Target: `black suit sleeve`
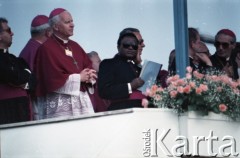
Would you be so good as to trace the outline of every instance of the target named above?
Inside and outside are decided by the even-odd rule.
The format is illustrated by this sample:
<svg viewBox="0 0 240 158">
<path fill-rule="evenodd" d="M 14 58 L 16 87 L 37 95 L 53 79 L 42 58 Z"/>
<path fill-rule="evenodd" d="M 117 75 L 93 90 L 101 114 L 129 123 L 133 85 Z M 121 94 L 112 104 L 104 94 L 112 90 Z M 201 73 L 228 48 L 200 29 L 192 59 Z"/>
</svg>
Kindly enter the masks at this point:
<svg viewBox="0 0 240 158">
<path fill-rule="evenodd" d="M 124 76 L 119 73 L 127 73 L 127 71 L 120 71 L 119 68 L 118 63 L 117 63 L 112 60 L 103 60 L 100 65 L 98 77 L 98 89 L 100 97 L 105 98 L 103 99 L 108 99 L 112 100 L 117 99 L 121 99 L 128 98 L 129 96 L 128 87 L 127 83 L 123 77 Z"/>
<path fill-rule="evenodd" d="M 22 58 L 18 58 L 11 54 L 5 54 L 1 56 L 2 58 L 0 61 L 0 74 L 1 72 L 0 82 L 6 84 L 6 83 L 11 85 L 18 86 L 19 86 L 28 82 L 30 78 L 31 73 L 27 64 Z"/>
</svg>

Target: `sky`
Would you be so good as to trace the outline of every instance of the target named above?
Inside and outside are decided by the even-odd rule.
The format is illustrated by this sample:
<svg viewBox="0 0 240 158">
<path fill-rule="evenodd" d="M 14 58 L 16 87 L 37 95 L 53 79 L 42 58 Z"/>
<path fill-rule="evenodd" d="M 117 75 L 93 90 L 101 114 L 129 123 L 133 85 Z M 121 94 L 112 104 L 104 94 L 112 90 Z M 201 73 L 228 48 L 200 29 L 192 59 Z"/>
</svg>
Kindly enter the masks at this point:
<svg viewBox="0 0 240 158">
<path fill-rule="evenodd" d="M 85 0 L 43 0 L 39 1 L 27 0 L 0 0 L 0 16 L 7 18 L 10 26 L 14 32 L 13 43 L 10 49 L 11 53 L 18 55 L 29 39 L 30 37 L 30 25 L 33 18 L 37 15 L 42 14 L 49 15 L 52 10 L 59 7 L 67 9 L 72 15 L 75 25 L 74 34 L 71 38 L 80 44 L 86 52 L 97 51 L 100 55 L 101 59 L 110 58 L 116 54 L 117 50 L 117 40 L 120 31 L 127 27 L 134 27 L 139 29 L 144 39 L 146 47 L 143 49 L 142 59 L 151 60 L 163 64 L 163 69 L 167 69 L 169 54 L 174 47 L 174 28 L 173 5 L 173 0 Z M 202 33 L 213 36 L 222 28 L 228 28 L 234 31 L 239 39 L 239 15 L 240 0 L 188 0 L 188 26 L 198 28 L 199 32 Z M 214 46 L 208 45 L 211 53 L 213 54 L 215 50 Z"/>
</svg>

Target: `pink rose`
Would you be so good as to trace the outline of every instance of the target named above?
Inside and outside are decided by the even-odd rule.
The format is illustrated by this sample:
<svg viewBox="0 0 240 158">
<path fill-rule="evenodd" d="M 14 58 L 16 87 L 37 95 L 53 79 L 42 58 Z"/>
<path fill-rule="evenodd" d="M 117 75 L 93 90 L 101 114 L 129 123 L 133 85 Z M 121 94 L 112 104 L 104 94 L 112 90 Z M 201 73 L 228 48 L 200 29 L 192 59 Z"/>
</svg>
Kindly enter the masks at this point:
<svg viewBox="0 0 240 158">
<path fill-rule="evenodd" d="M 191 90 L 191 87 L 188 85 L 183 88 L 183 92 L 189 94 Z"/>
<path fill-rule="evenodd" d="M 176 76 L 169 77 L 167 80 L 167 82 L 168 84 L 177 80 L 180 78 L 179 75 L 174 75 Z"/>
<path fill-rule="evenodd" d="M 237 82 L 231 82 L 231 86 L 233 89 L 237 88 L 238 84 Z"/>
<path fill-rule="evenodd" d="M 157 92 L 163 92 L 165 90 L 161 87 L 160 86 L 157 90 Z"/>
<path fill-rule="evenodd" d="M 177 80 L 177 85 L 184 85 L 185 83 L 186 82 L 182 79 L 178 79 L 180 80 Z"/>
<path fill-rule="evenodd" d="M 228 84 L 229 83 L 231 79 L 226 75 L 223 75 L 220 77 L 222 82 L 226 84 Z"/>
<path fill-rule="evenodd" d="M 178 92 L 174 90 L 170 92 L 170 94 L 171 98 L 175 98 L 177 96 Z"/>
<path fill-rule="evenodd" d="M 201 79 L 205 76 L 197 71 L 194 71 L 193 74 L 196 78 Z"/>
<path fill-rule="evenodd" d="M 151 87 L 151 91 L 153 91 L 155 93 L 157 91 L 158 87 L 156 84 Z"/>
<path fill-rule="evenodd" d="M 193 67 L 188 66 L 186 69 L 188 73 L 191 73 L 193 69 L 191 68 Z"/>
<path fill-rule="evenodd" d="M 191 79 L 192 77 L 193 76 L 189 73 L 187 73 L 186 76 L 187 79 Z"/>
<path fill-rule="evenodd" d="M 196 94 L 201 94 L 202 93 L 202 89 L 198 87 L 199 88 L 196 88 L 195 92 L 196 90 Z"/>
<path fill-rule="evenodd" d="M 180 86 L 176 88 L 178 89 L 176 90 L 180 93 L 183 93 L 184 91 L 183 92 L 183 88 L 184 87 Z"/>
<path fill-rule="evenodd" d="M 152 97 L 156 94 L 152 91 L 152 89 L 147 88 L 145 94 L 147 96 Z"/>
<path fill-rule="evenodd" d="M 178 80 L 180 77 L 179 75 L 174 75 L 173 78 L 174 81 Z"/>
<path fill-rule="evenodd" d="M 200 84 L 199 89 L 200 87 L 203 91 L 207 91 L 208 90 L 208 86 L 203 84 Z"/>
<path fill-rule="evenodd" d="M 192 81 L 188 84 L 193 88 L 197 87 L 196 86 L 195 82 L 192 82 Z"/>
<path fill-rule="evenodd" d="M 223 112 L 227 111 L 227 106 L 225 104 L 221 104 L 219 105 L 219 109 L 222 113 Z"/>
</svg>

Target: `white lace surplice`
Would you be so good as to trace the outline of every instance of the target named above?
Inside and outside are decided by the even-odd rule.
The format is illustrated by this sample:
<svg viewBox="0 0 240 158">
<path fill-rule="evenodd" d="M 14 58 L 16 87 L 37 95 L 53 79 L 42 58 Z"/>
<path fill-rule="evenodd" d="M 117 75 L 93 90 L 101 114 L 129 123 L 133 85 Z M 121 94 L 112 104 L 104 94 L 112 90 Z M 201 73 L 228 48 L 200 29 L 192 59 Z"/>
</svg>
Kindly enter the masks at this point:
<svg viewBox="0 0 240 158">
<path fill-rule="evenodd" d="M 54 92 L 50 93 L 43 97 L 38 97 L 37 100 L 38 111 L 39 119 L 45 118 L 49 118 L 65 116 L 78 116 L 78 115 L 94 113 L 93 107 L 91 101 L 87 92 L 84 92 L 80 91 L 80 75 L 78 74 L 74 74 L 70 75 L 64 86 L 60 88 Z"/>
</svg>

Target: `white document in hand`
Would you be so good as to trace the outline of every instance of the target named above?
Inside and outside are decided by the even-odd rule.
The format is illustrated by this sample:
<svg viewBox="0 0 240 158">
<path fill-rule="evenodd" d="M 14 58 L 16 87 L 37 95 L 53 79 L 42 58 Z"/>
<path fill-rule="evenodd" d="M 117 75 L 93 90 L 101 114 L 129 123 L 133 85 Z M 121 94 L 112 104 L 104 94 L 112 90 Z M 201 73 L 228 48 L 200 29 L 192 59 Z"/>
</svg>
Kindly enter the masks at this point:
<svg viewBox="0 0 240 158">
<path fill-rule="evenodd" d="M 147 89 L 147 88 L 151 88 L 152 85 L 155 84 L 157 76 L 162 67 L 162 64 L 157 63 L 152 61 L 145 60 L 139 77 L 145 81 L 144 85 L 137 89 L 143 92 L 141 93 L 145 93 Z"/>
</svg>

